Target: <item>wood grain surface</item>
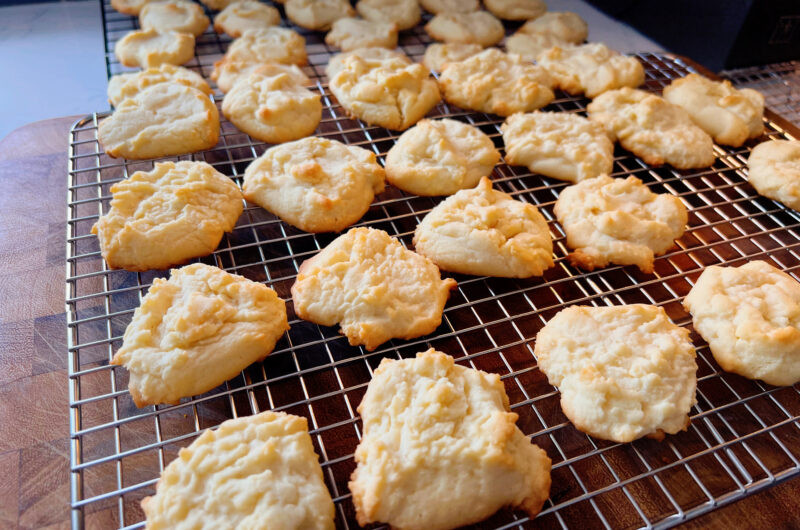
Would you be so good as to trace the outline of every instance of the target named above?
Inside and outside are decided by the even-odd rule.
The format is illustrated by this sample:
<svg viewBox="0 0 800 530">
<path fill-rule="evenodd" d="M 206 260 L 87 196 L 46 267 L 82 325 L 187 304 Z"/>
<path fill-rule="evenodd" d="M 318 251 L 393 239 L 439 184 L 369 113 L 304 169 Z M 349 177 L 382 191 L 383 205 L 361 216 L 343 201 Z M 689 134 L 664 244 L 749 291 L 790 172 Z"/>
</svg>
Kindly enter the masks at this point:
<svg viewBox="0 0 800 530">
<path fill-rule="evenodd" d="M 17 130 L 0 142 L 0 182 L 4 184 L 0 202 L 0 528 L 69 528 L 69 452 L 66 322 L 64 310 L 67 153 L 68 131 L 77 118 L 67 117 L 34 123 Z M 796 479 L 773 487 L 685 524 L 686 528 L 797 528 L 800 523 L 800 482 Z M 109 528 L 118 524 L 116 511 L 110 507 L 103 507 L 86 515 L 86 528 Z"/>
</svg>

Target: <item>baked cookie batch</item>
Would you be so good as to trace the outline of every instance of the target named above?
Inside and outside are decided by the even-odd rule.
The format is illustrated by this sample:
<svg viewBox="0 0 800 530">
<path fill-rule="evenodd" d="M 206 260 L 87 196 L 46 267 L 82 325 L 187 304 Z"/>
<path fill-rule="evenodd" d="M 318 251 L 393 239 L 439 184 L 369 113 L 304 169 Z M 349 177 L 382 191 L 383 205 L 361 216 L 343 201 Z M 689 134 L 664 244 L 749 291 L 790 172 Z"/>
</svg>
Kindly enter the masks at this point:
<svg viewBox="0 0 800 530">
<path fill-rule="evenodd" d="M 710 167 L 715 161 L 714 143 L 735 147 L 762 136 L 764 97 L 693 73 L 664 87 L 663 97 L 640 89 L 645 73 L 639 61 L 586 39 L 589 27 L 577 14 L 550 12 L 542 0 L 483 0 L 436 0 L 285 0 L 284 12 L 297 27 L 328 32 L 324 42 L 340 51 L 325 67 L 331 97 L 349 117 L 400 132 L 381 165 L 373 151 L 314 135 L 323 116 L 322 96 L 301 68 L 307 61 L 304 36 L 281 25 L 279 9 L 255 0 L 201 0 L 216 12 L 213 29 L 234 39 L 209 76 L 222 94 L 222 115 L 246 135 L 272 145 L 247 167 L 241 187 L 203 161 L 155 162 L 152 171 L 138 171 L 112 186 L 110 207 L 92 228 L 107 266 L 135 271 L 171 268 L 214 252 L 250 201 L 304 232 L 343 232 L 300 266 L 290 296 L 296 317 L 324 326 L 338 326 L 351 345 L 373 350 L 389 340 L 422 337 L 437 329 L 455 281 L 440 272 L 518 278 L 542 277 L 555 264 L 549 223 L 535 205 L 493 188 L 490 178 L 502 154 L 483 130 L 454 119 L 422 119 L 439 102 L 504 117 L 501 132 L 505 162 L 571 184 L 560 191 L 552 212 L 564 232 L 569 264 L 587 271 L 612 265 L 636 265 L 643 275 L 653 273 L 655 257 L 666 253 L 683 234 L 689 217 L 680 197 L 653 193 L 639 178 L 612 178 L 615 142 L 650 165 L 669 164 L 678 169 Z M 519 430 L 500 376 L 457 365 L 453 357 L 431 349 L 404 360 L 382 360 L 358 409 L 364 425 L 349 485 L 358 522 L 410 529 L 447 529 L 481 521 L 505 506 L 536 516 L 550 494 L 549 456 Z M 623 444 L 645 436 L 659 439 L 687 428 L 697 386 L 695 352 L 688 330 L 674 324 L 662 307 L 635 304 L 604 307 L 570 306 L 553 316 L 537 333 L 534 349 L 539 369 L 560 392 L 562 412 L 582 433 Z M 211 390 L 271 353 L 289 327 L 286 302 L 270 287 L 208 265 L 195 263 L 172 269 L 168 279 L 156 279 L 138 306 L 111 363 L 128 369 L 130 393 L 137 407 L 172 403 Z M 304 418 L 269 410 L 208 429 L 163 470 L 154 495 L 142 501 L 148 528 L 230 527 L 334 528 L 335 510 Z M 219 141 L 220 121 L 211 86 L 201 75 L 180 66 L 193 58 L 195 40 L 211 23 L 200 4 L 184 0 L 111 0 L 115 10 L 139 17 L 140 27 L 116 43 L 119 62 L 142 70 L 112 77 L 107 96 L 116 110 L 98 126 L 98 139 L 109 156 L 146 160 L 212 149 Z M 683 303 L 721 369 L 779 386 L 800 382 L 800 282 L 764 261 L 704 269 Z M 751 151 L 748 178 L 759 193 L 800 210 L 800 141 L 765 141 Z M 410 194 L 444 198 L 418 221 L 411 250 L 382 230 L 355 226 L 387 183 Z M 420 65 L 396 49 L 399 34 L 421 20 L 421 7 L 433 14 L 424 29 L 437 42 L 428 46 Z M 590 98 L 586 114 L 539 111 L 555 99 L 555 89 Z M 501 19 L 527 21 L 507 38 Z"/>
</svg>

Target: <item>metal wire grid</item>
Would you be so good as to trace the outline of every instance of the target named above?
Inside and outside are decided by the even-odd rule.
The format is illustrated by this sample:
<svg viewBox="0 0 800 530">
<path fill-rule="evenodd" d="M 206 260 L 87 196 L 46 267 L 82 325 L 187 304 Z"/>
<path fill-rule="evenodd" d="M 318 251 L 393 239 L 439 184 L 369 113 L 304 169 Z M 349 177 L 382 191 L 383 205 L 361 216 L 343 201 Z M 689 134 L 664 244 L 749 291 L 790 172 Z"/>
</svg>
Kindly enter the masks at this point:
<svg viewBox="0 0 800 530">
<path fill-rule="evenodd" d="M 800 61 L 788 62 L 723 71 L 721 75 L 729 80 L 738 87 L 748 87 L 760 91 L 765 97 L 767 105 L 775 112 L 796 123 L 800 118 Z"/>
<path fill-rule="evenodd" d="M 383 357 L 403 358 L 431 346 L 453 355 L 459 363 L 501 374 L 521 429 L 548 452 L 554 463 L 551 496 L 535 524 L 546 527 L 668 527 L 792 476 L 800 470 L 797 447 L 800 398 L 795 388 L 775 388 L 720 372 L 700 337 L 692 336 L 698 347 L 698 402 L 688 431 L 659 442 L 644 440 L 622 445 L 596 440 L 577 432 L 561 413 L 557 393 L 537 369 L 531 342 L 539 328 L 562 307 L 577 303 L 598 305 L 645 302 L 663 306 L 677 324 L 690 327 L 690 319 L 679 303 L 705 265 L 766 259 L 796 276 L 799 214 L 758 196 L 744 180 L 745 159 L 752 144 L 739 149 L 717 149 L 718 159 L 711 169 L 696 171 L 651 168 L 622 150 L 616 152 L 614 176 L 636 175 L 655 191 L 674 193 L 690 210 L 690 226 L 673 251 L 657 259 L 653 276 L 620 266 L 583 274 L 567 265 L 563 233 L 551 210 L 555 199 L 565 184 L 501 163 L 491 176 L 497 187 L 539 207 L 548 220 L 554 237 L 556 264 L 542 279 L 516 280 L 455 276 L 459 283 L 445 310 L 442 326 L 432 335 L 411 341 L 391 341 L 372 353 L 351 347 L 334 330 L 297 320 L 289 303 L 291 329 L 268 358 L 217 389 L 177 405 L 136 409 L 127 392 L 127 373 L 108 364 L 134 311 L 154 278 L 167 276 L 165 272 L 136 273 L 107 270 L 90 229 L 99 214 L 107 210 L 111 185 L 135 171 L 153 167 L 151 163 L 106 158 L 96 141 L 96 125 L 102 114 L 83 119 L 71 131 L 68 210 L 67 291 L 70 385 L 72 527 L 83 527 L 110 510 L 116 526 L 129 529 L 143 526 L 139 499 L 152 493 L 159 471 L 202 431 L 227 419 L 272 408 L 306 416 L 336 507 L 339 528 L 357 527 L 346 484 L 353 467 L 352 453 L 361 434 L 356 409 L 374 369 Z M 304 234 L 249 204 L 238 224 L 212 256 L 202 260 L 272 286 L 286 300 L 299 264 L 330 242 L 335 235 Z M 398 134 L 346 118 L 321 81 L 328 50 L 323 44 L 309 42 L 310 71 L 325 102 L 321 135 L 374 150 L 382 160 Z M 438 200 L 411 196 L 390 187 L 373 205 L 360 224 L 383 228 L 409 246 L 414 227 Z M 267 148 L 223 122 L 221 140 L 216 149 L 180 158 L 207 161 L 240 184 L 245 166 Z M 654 90 L 693 69 L 680 59 L 642 54 L 647 71 L 647 88 Z M 433 114 L 463 120 L 480 128 L 502 146 L 496 116 L 464 112 L 441 103 Z M 504 510 L 479 528 L 528 527 L 526 517 Z M 414 30 L 400 41 L 407 54 L 418 57 L 424 49 L 424 35 Z M 584 111 L 586 100 L 561 96 L 548 110 Z M 767 135 L 792 139 L 792 133 L 770 120 Z M 195 66 L 206 76 L 211 62 L 200 55 Z"/>
</svg>

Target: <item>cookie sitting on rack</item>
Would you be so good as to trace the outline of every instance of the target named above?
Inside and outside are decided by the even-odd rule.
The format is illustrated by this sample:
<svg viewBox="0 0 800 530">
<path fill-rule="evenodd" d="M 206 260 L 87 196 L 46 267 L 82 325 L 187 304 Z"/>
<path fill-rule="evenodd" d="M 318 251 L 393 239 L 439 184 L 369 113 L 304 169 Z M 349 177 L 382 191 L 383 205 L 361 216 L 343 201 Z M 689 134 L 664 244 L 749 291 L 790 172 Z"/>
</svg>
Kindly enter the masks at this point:
<svg viewBox="0 0 800 530">
<path fill-rule="evenodd" d="M 266 411 L 259 414 L 227 420 L 214 429 L 206 430 L 187 447 L 180 450 L 179 456 L 162 471 L 155 494 L 142 500 L 147 529 L 209 530 L 227 528 L 279 528 L 283 530 L 334 530 L 335 511 L 308 429 L 306 418 L 280 412 Z"/>
<path fill-rule="evenodd" d="M 435 15 L 425 26 L 426 32 L 434 39 L 449 43 L 467 43 L 478 44 L 484 47 L 495 45 L 503 39 L 504 31 L 502 22 L 486 11 L 478 11 L 466 13 L 460 13 L 449 11 Z"/>
<path fill-rule="evenodd" d="M 163 64 L 181 65 L 189 61 L 194 57 L 195 45 L 195 39 L 193 35 L 186 33 L 170 32 L 160 33 L 152 29 L 131 31 L 115 44 L 115 55 L 122 65 L 130 67 L 140 67 L 144 68 L 157 67 Z"/>
<path fill-rule="evenodd" d="M 181 84 L 192 87 L 208 95 L 213 92 L 204 78 L 194 71 L 182 67 L 169 64 L 163 64 L 157 67 L 153 67 L 134 73 L 127 73 L 114 75 L 109 79 L 107 93 L 109 102 L 116 107 L 125 99 L 133 97 L 148 87 L 158 84 L 167 82 Z"/>
<path fill-rule="evenodd" d="M 439 85 L 446 101 L 466 109 L 506 116 L 519 112 L 529 112 L 540 108 L 550 103 L 554 97 L 551 87 L 553 82 L 552 78 L 544 68 L 530 63 L 519 56 L 505 53 L 495 48 L 489 48 L 462 61 L 446 63 L 439 78 Z"/>
<path fill-rule="evenodd" d="M 278 216 L 287 223 L 309 232 L 339 232 L 357 221 L 367 212 L 375 194 L 384 190 L 384 169 L 379 165 L 373 152 L 357 146 L 349 146 L 337 141 L 319 137 L 311 137 L 267 149 L 263 155 L 249 164 L 244 174 L 243 193 L 246 198 Z"/>
<path fill-rule="evenodd" d="M 252 29 L 262 29 L 281 24 L 280 12 L 275 8 L 255 0 L 237 0 L 223 9 L 214 19 L 214 28 L 217 33 L 225 33 L 234 38 L 240 37 L 245 30 Z"/>
<path fill-rule="evenodd" d="M 356 468 L 349 483 L 359 525 L 382 521 L 394 528 L 413 530 L 445 530 L 479 522 L 505 506 L 523 509 L 531 518 L 536 516 L 549 494 L 551 462 L 544 450 L 531 442 L 516 425 L 517 415 L 509 411 L 509 400 L 499 376 L 455 364 L 454 358 L 430 348 L 413 358 L 398 360 L 384 359 L 376 370 L 358 409 L 363 422 L 363 436 L 355 452 Z"/>
<path fill-rule="evenodd" d="M 217 248 L 225 232 L 231 231 L 243 210 L 242 195 L 234 182 L 205 162 L 182 161 L 157 163 L 151 172 L 135 172 L 129 178 L 116 183 L 111 188 L 112 197 L 110 210 L 98 219 L 91 231 L 98 236 L 103 257 L 110 267 L 137 271 L 160 269 L 184 263 L 192 258 L 207 255 Z"/>
<path fill-rule="evenodd" d="M 533 61 L 542 53 L 554 46 L 564 46 L 572 44 L 579 44 L 585 41 L 588 35 L 588 25 L 580 16 L 572 12 L 547 12 L 541 16 L 526 22 L 512 35 L 506 39 L 505 44 L 507 52 L 521 55 L 527 59 Z"/>
<path fill-rule="evenodd" d="M 272 289 L 265 285 L 205 264 L 195 263 L 179 269 L 172 269 L 168 280 L 156 278 L 134 314 L 124 333 L 122 345 L 111 360 L 112 364 L 126 367 L 129 373 L 129 392 L 137 407 L 160 404 L 177 404 L 182 398 L 204 393 L 232 378 L 252 363 L 262 360 L 273 350 L 277 341 L 289 327 L 285 304 Z"/>
<path fill-rule="evenodd" d="M 710 136 L 693 122 L 686 111 L 656 95 L 642 90 L 627 87 L 605 92 L 599 96 L 586 107 L 589 119 L 603 125 L 611 138 L 619 141 L 622 146 L 644 160 L 648 165 L 659 165 L 667 163 L 678 169 L 687 169 L 708 167 L 713 164 L 715 159 L 713 142 Z"/>
<path fill-rule="evenodd" d="M 684 305 L 691 314 L 694 327 L 707 342 L 715 359 L 723 369 L 753 379 L 760 379 L 772 385 L 792 385 L 800 381 L 800 284 L 794 278 L 764 261 L 756 260 L 737 267 L 712 266 L 705 268 L 684 301 Z"/>
<path fill-rule="evenodd" d="M 761 195 L 780 202 L 796 211 L 800 211 L 800 141 L 780 140 L 775 140 L 761 143 L 754 148 L 748 157 L 748 181 Z"/>
<path fill-rule="evenodd" d="M 381 48 L 360 48 L 332 57 L 326 69 L 330 90 L 347 113 L 370 124 L 394 130 L 404 130 L 418 121 L 441 100 L 436 82 L 422 65 L 411 62 L 404 54 Z"/>
<path fill-rule="evenodd" d="M 636 265 L 644 273 L 653 273 L 654 256 L 663 254 L 674 245 L 674 240 L 683 234 L 688 218 L 687 210 L 679 198 L 669 194 L 654 194 L 636 177 L 630 176 L 626 179 L 615 179 L 605 174 L 568 187 L 561 192 L 554 207 L 554 211 L 566 234 L 566 245 L 574 250 L 567 256 L 571 264 L 589 271 L 606 266 L 611 263 L 622 265 Z"/>
<path fill-rule="evenodd" d="M 571 306 L 557 313 L 537 334 L 534 352 L 540 368 L 551 384 L 559 388 L 563 412 L 579 430 L 597 438 L 623 443 L 645 436 L 659 439 L 686 429 L 690 421 L 688 413 L 696 401 L 695 394 L 697 384 L 695 350 L 689 338 L 689 331 L 672 323 L 663 308 L 649 305 L 636 304 L 608 307 Z"/>
<path fill-rule="evenodd" d="M 489 137 L 477 128 L 453 119 L 428 120 L 424 119 L 403 133 L 389 151 L 385 160 L 386 176 L 390 183 L 403 190 L 418 195 L 427 196 L 450 195 L 462 189 L 474 187 L 482 177 L 489 176 L 500 158 L 500 154 Z"/>
<path fill-rule="evenodd" d="M 98 140 L 108 156 L 132 159 L 146 159 L 190 153 L 214 147 L 219 139 L 219 115 L 217 108 L 208 95 L 193 87 L 173 82 L 164 82 L 149 87 L 121 102 L 110 116 L 102 120 L 98 127 Z"/>
<path fill-rule="evenodd" d="M 514 199 L 508 194 L 492 189 L 491 181 L 485 176 L 474 189 L 461 190 L 437 205 L 425 216 L 415 230 L 414 239 L 415 250 L 435 263 L 443 270 L 465 274 L 521 278 L 541 276 L 545 270 L 553 266 L 553 245 L 547 222 L 534 205 Z"/>
<path fill-rule="evenodd" d="M 320 94 L 312 91 L 302 85 L 296 75 L 275 69 L 267 65 L 255 69 L 236 81 L 223 100 L 222 111 L 225 117 L 239 129 L 256 139 L 273 144 L 296 140 L 313 134 L 321 119 L 322 107 Z"/>
<path fill-rule="evenodd" d="M 663 89 L 663 96 L 666 100 L 683 108 L 695 123 L 711 136 L 719 144 L 740 147 L 746 140 L 759 137 L 764 131 L 763 115 L 764 109 L 764 96 L 757 91 L 749 88 L 735 89 L 729 81 L 713 81 L 705 77 L 693 73 L 673 81 Z"/>
<path fill-rule="evenodd" d="M 151 29 L 161 33 L 170 32 L 188 33 L 197 37 L 201 35 L 209 25 L 210 22 L 199 3 L 182 0 L 158 0 L 146 4 L 140 11 L 139 20 L 141 28 L 145 30 Z"/>
<path fill-rule="evenodd" d="M 426 258 L 404 248 L 400 242 L 381 230 L 370 228 L 354 228 L 337 238 L 315 256 L 303 262 L 291 290 L 296 313 L 302 319 L 328 326 L 338 323 L 351 345 L 363 345 L 370 351 L 392 338 L 412 339 L 432 332 L 441 324 L 443 308 L 456 281 L 452 279 L 442 279 L 438 268 Z"/>
</svg>

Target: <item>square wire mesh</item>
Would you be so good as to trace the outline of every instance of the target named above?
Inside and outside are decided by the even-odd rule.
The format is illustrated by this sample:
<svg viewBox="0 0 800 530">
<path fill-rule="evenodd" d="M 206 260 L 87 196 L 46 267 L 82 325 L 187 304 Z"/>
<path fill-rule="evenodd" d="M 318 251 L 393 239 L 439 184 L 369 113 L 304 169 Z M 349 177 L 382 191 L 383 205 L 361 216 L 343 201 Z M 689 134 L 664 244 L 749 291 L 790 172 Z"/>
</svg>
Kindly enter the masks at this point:
<svg viewBox="0 0 800 530">
<path fill-rule="evenodd" d="M 79 529 L 97 513 L 111 509 L 118 529 L 144 526 L 139 500 L 152 493 L 160 471 L 204 430 L 225 420 L 272 409 L 305 416 L 337 509 L 337 528 L 358 528 L 347 485 L 362 428 L 356 409 L 381 358 L 407 358 L 431 346 L 451 354 L 459 364 L 501 374 L 520 428 L 553 459 L 553 486 L 536 526 L 626 528 L 671 526 L 800 473 L 800 396 L 794 387 L 776 388 L 720 371 L 703 340 L 693 333 L 698 350 L 698 398 L 688 430 L 659 442 L 646 439 L 623 445 L 594 439 L 577 431 L 561 412 L 558 393 L 537 368 L 532 345 L 537 331 L 559 310 L 571 304 L 607 305 L 641 303 L 660 304 L 677 324 L 691 328 L 690 318 L 680 304 L 705 266 L 764 259 L 797 277 L 800 240 L 800 214 L 757 195 L 746 180 L 746 158 L 755 141 L 736 149 L 716 147 L 717 160 L 711 168 L 687 171 L 650 167 L 620 148 L 615 152 L 614 177 L 638 176 L 654 191 L 679 196 L 689 211 L 688 229 L 671 251 L 655 260 L 655 274 L 647 275 L 632 267 L 611 267 L 585 274 L 568 265 L 564 234 L 553 214 L 554 201 L 567 184 L 500 162 L 491 177 L 496 187 L 538 207 L 548 221 L 553 236 L 556 265 L 541 278 L 522 280 L 453 275 L 458 282 L 444 311 L 442 324 L 433 334 L 409 341 L 392 340 L 371 353 L 350 345 L 336 330 L 297 319 L 289 302 L 290 329 L 267 358 L 216 389 L 173 406 L 136 408 L 127 390 L 128 372 L 108 364 L 134 311 L 154 278 L 168 276 L 166 271 L 131 272 L 106 268 L 90 226 L 109 208 L 111 185 L 138 170 L 151 170 L 154 161 L 130 161 L 107 158 L 96 139 L 97 124 L 107 112 L 79 120 L 70 133 L 66 295 L 69 349 L 72 525 Z M 305 234 L 249 203 L 232 233 L 225 236 L 218 250 L 201 261 L 270 285 L 287 301 L 299 265 L 333 240 L 337 234 Z M 399 133 L 349 119 L 329 93 L 321 72 L 330 51 L 309 41 L 310 67 L 325 107 L 318 135 L 373 150 L 382 162 Z M 441 198 L 415 197 L 388 186 L 358 224 L 384 229 L 409 247 L 415 225 Z M 220 142 L 213 150 L 168 159 L 206 161 L 241 185 L 244 168 L 267 148 L 223 121 Z M 646 89 L 654 91 L 695 69 L 683 59 L 649 54 L 638 56 L 647 69 Z M 456 118 L 482 129 L 502 148 L 499 117 L 461 110 L 441 102 L 428 116 Z M 522 513 L 504 509 L 477 528 L 522 528 L 530 525 Z M 588 100 L 561 94 L 546 110 L 583 113 Z M 415 60 L 424 52 L 424 34 L 414 29 L 401 39 L 401 47 Z M 767 118 L 767 137 L 794 139 L 795 133 Z M 207 76 L 212 60 L 200 54 L 197 67 Z M 104 5 L 107 28 L 111 27 L 110 7 Z"/>
</svg>

